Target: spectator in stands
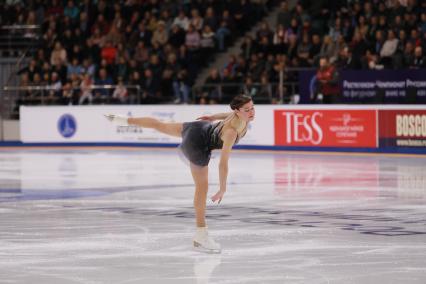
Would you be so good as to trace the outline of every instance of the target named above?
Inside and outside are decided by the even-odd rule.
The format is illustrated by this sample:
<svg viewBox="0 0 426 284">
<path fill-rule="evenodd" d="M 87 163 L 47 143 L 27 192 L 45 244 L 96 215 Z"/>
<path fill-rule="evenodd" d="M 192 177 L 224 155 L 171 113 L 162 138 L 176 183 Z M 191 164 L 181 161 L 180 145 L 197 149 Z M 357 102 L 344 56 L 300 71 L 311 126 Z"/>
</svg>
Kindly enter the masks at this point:
<svg viewBox="0 0 426 284">
<path fill-rule="evenodd" d="M 285 38 L 286 32 L 284 27 L 282 24 L 278 24 L 276 29 L 273 35 L 272 43 L 273 45 L 273 50 L 274 54 L 282 53 L 286 53 L 286 36 Z"/>
<path fill-rule="evenodd" d="M 398 44 L 398 40 L 395 36 L 395 34 L 393 30 L 388 30 L 388 34 L 387 39 L 384 43 L 380 51 L 381 60 L 382 64 L 384 64 L 385 68 L 390 68 L 392 65 L 392 58 L 395 53 L 397 49 Z"/>
<path fill-rule="evenodd" d="M 97 29 L 99 32 L 100 36 L 104 36 L 108 33 L 110 29 L 110 25 L 108 23 L 105 19 L 104 15 L 101 12 L 100 15 L 99 13 L 95 22 L 92 26 L 91 31 L 94 34 Z"/>
<path fill-rule="evenodd" d="M 257 95 L 252 99 L 258 104 L 269 104 L 272 102 L 273 92 L 271 83 L 269 81 L 267 73 L 263 74 L 262 75 L 260 79 L 260 86 L 259 86 Z"/>
<path fill-rule="evenodd" d="M 99 88 L 95 89 L 94 101 L 97 103 L 101 103 L 108 102 L 110 99 L 111 92 L 110 89 L 106 89 L 102 87 L 105 85 L 113 85 L 113 81 L 110 75 L 110 73 L 108 73 L 106 68 L 102 68 L 99 70 L 99 74 L 98 76 L 95 80 L 95 85 L 100 86 Z"/>
<path fill-rule="evenodd" d="M 333 42 L 336 42 L 339 36 L 343 35 L 343 32 L 342 21 L 340 17 L 337 17 L 334 21 L 334 25 L 331 26 L 329 30 L 329 36 L 332 38 Z"/>
<path fill-rule="evenodd" d="M 177 78 L 177 76 L 175 70 L 177 70 L 172 67 L 172 65 L 169 65 L 165 66 L 162 72 L 160 91 L 161 95 L 161 100 L 164 101 L 169 102 L 173 99 L 174 95 L 174 87 L 173 85 Z M 189 93 L 188 96 L 189 98 Z"/>
<path fill-rule="evenodd" d="M 164 21 L 159 21 L 155 30 L 154 31 L 151 41 L 154 46 L 156 44 L 161 45 L 165 45 L 168 41 L 168 33 L 166 29 L 166 26 Z"/>
<path fill-rule="evenodd" d="M 379 29 L 379 30 L 376 31 L 375 37 L 375 41 L 373 41 L 374 46 L 371 48 L 369 49 L 373 50 L 374 55 L 375 54 L 380 54 L 381 51 L 385 41 L 383 33 L 383 31 Z"/>
<path fill-rule="evenodd" d="M 319 54 L 321 50 L 322 46 L 322 44 L 320 36 L 317 34 L 313 34 L 312 37 L 312 43 L 309 50 L 309 59 L 310 65 L 317 65 L 319 58 Z"/>
<path fill-rule="evenodd" d="M 77 58 L 74 58 L 70 61 L 72 62 L 68 64 L 67 69 L 67 78 L 69 78 L 73 75 L 75 74 L 79 76 L 83 74 L 84 72 L 84 70 L 79 61 Z"/>
<path fill-rule="evenodd" d="M 224 16 L 220 22 L 219 27 L 216 32 L 216 35 L 218 46 L 219 51 L 224 51 L 226 46 L 226 41 L 231 34 L 231 29 L 230 25 L 232 21 L 231 20 L 228 14 L 224 12 Z"/>
<path fill-rule="evenodd" d="M 215 34 L 209 25 L 205 25 L 202 31 L 200 42 L 201 52 L 201 62 L 205 62 L 209 57 L 210 53 L 211 55 L 214 50 L 215 46 Z"/>
<path fill-rule="evenodd" d="M 83 79 L 80 85 L 80 89 L 81 91 L 78 104 L 81 105 L 88 103 L 86 104 L 92 104 L 93 100 L 92 89 L 93 82 L 92 81 L 91 75 L 90 75 L 86 73 L 83 77 Z"/>
<path fill-rule="evenodd" d="M 83 59 L 83 66 L 82 64 L 83 70 L 83 74 L 87 74 L 91 77 L 93 78 L 95 74 L 96 68 L 92 61 L 90 57 Z"/>
<path fill-rule="evenodd" d="M 246 59 L 241 55 L 239 55 L 236 60 L 236 65 L 234 69 L 234 73 L 237 79 L 241 81 L 242 81 L 243 76 L 244 77 L 248 70 L 248 67 Z"/>
<path fill-rule="evenodd" d="M 112 46 L 117 47 L 117 45 L 118 45 L 124 41 L 124 38 L 119 29 L 119 28 L 114 25 L 112 25 L 107 35 L 104 36 L 103 42 L 110 42 Z"/>
<path fill-rule="evenodd" d="M 201 38 L 199 33 L 191 23 L 188 27 L 188 29 L 185 38 L 185 44 L 189 51 L 194 52 L 198 51 L 199 47 L 200 49 Z"/>
<path fill-rule="evenodd" d="M 175 18 L 172 24 L 173 25 L 175 25 L 181 28 L 182 30 L 187 31 L 189 26 L 190 22 L 188 18 L 185 14 L 184 10 L 180 10 L 178 15 Z"/>
<path fill-rule="evenodd" d="M 328 58 L 322 57 L 319 62 L 319 68 L 316 74 L 318 85 L 318 94 L 317 99 L 321 100 L 322 99 L 323 103 L 329 104 L 334 103 L 338 103 L 339 99 L 338 74 L 337 70 L 334 66 L 330 64 Z"/>
<path fill-rule="evenodd" d="M 210 102 L 214 102 L 216 103 L 220 101 L 222 97 L 222 91 L 221 82 L 222 82 L 218 69 L 214 68 L 212 68 L 209 73 L 209 75 L 206 80 L 203 88 L 201 97 L 204 98 Z"/>
<path fill-rule="evenodd" d="M 159 77 L 154 77 L 153 74 L 152 70 L 148 68 L 147 67 L 144 71 L 144 75 L 142 79 L 142 103 L 148 104 L 153 103 L 158 103 L 158 93 L 160 89 L 160 82 Z"/>
<path fill-rule="evenodd" d="M 244 81 L 244 85 L 243 85 L 241 90 L 242 91 L 238 92 L 246 95 L 252 97 L 256 96 L 259 90 L 258 91 L 258 86 L 255 86 L 254 82 L 253 84 L 253 79 L 249 76 L 247 76 Z"/>
<path fill-rule="evenodd" d="M 67 63 L 67 53 L 65 49 L 64 49 L 59 41 L 57 41 L 54 46 L 54 49 L 51 54 L 50 60 L 50 64 L 52 64 Z"/>
<path fill-rule="evenodd" d="M 54 104 L 58 103 L 58 102 L 62 96 L 62 84 L 58 74 L 59 73 L 53 72 L 51 77 L 51 81 L 49 85 L 48 86 L 49 88 L 47 100 L 46 102 L 49 104 Z"/>
<path fill-rule="evenodd" d="M 202 30 L 204 20 L 203 19 L 200 15 L 199 10 L 194 8 L 194 9 L 191 10 L 191 17 L 189 20 L 189 25 L 192 25 L 195 30 L 199 32 L 201 32 L 201 28 Z"/>
<path fill-rule="evenodd" d="M 79 16 L 79 11 L 78 7 L 75 6 L 74 1 L 71 0 L 67 2 L 67 5 L 64 10 L 64 16 L 65 16 L 69 17 L 72 21 L 76 21 L 76 20 Z"/>
<path fill-rule="evenodd" d="M 128 91 L 126 87 L 125 85 L 124 87 L 124 82 L 122 77 L 118 77 L 118 82 L 116 87 L 114 90 L 112 97 L 114 101 L 114 102 L 124 104 L 128 102 Z"/>
<path fill-rule="evenodd" d="M 190 84 L 187 70 L 183 69 L 181 69 L 177 74 L 177 79 L 173 84 L 175 103 L 185 103 L 185 104 L 189 103 L 190 88 Z"/>
<path fill-rule="evenodd" d="M 215 14 L 213 7 L 209 6 L 206 11 L 206 13 L 204 17 L 204 26 L 209 26 L 212 31 L 215 31 L 218 27 L 219 24 L 218 19 Z"/>
<path fill-rule="evenodd" d="M 25 73 L 29 76 L 28 77 L 29 81 L 33 81 L 34 75 L 41 72 L 40 68 L 38 65 L 36 60 L 35 59 L 31 59 L 29 65 L 18 72 L 18 75 Z"/>
<path fill-rule="evenodd" d="M 291 10 L 290 12 L 289 7 L 287 1 L 282 1 L 280 4 L 280 10 L 277 15 L 277 19 L 276 22 L 277 26 L 280 25 L 283 27 L 289 27 L 292 17 Z"/>
<path fill-rule="evenodd" d="M 368 48 L 368 44 L 367 42 L 361 33 L 362 32 L 355 32 L 352 39 L 351 43 L 349 44 L 351 52 L 352 52 L 354 62 L 355 65 L 359 65 L 359 63 L 361 59 L 365 54 L 365 53 Z"/>
<path fill-rule="evenodd" d="M 414 60 L 414 46 L 412 42 L 408 41 L 405 44 L 404 51 L 403 49 L 402 56 L 402 67 L 410 67 Z"/>
<path fill-rule="evenodd" d="M 259 41 L 264 37 L 268 38 L 268 42 L 272 42 L 273 34 L 273 32 L 269 26 L 268 22 L 264 21 L 260 24 L 260 27 L 258 31 L 256 33 L 256 37 L 257 41 Z"/>
<path fill-rule="evenodd" d="M 63 87 L 62 90 L 62 96 L 60 99 L 60 104 L 65 105 L 76 105 L 78 102 L 78 90 L 73 88 L 72 82 L 71 81 L 67 81 Z"/>
<path fill-rule="evenodd" d="M 122 78 L 123 81 L 127 82 L 127 81 L 129 77 L 129 70 L 126 58 L 123 56 L 122 56 L 118 58 L 118 61 L 116 65 L 115 66 L 114 73 L 114 77 L 118 78 Z"/>
<path fill-rule="evenodd" d="M 333 42 L 331 36 L 327 35 L 326 35 L 323 37 L 323 41 L 321 45 L 320 51 L 318 55 L 320 57 L 326 57 L 330 59 L 330 62 L 332 62 L 336 60 L 337 52 L 337 50 L 335 42 Z"/>
<path fill-rule="evenodd" d="M 115 62 L 117 53 L 117 48 L 114 46 L 112 41 L 110 40 L 108 40 L 102 48 L 101 51 L 101 58 L 104 60 L 106 60 L 107 64 L 111 65 L 112 64 Z"/>
<path fill-rule="evenodd" d="M 136 30 L 132 30 L 131 26 L 128 26 L 128 29 L 130 29 L 130 35 L 128 36 L 129 44 L 133 46 L 134 45 L 140 41 L 144 41 L 145 46 L 150 46 L 152 41 L 151 42 L 152 36 L 152 31 L 147 29 L 145 22 L 141 21 L 138 25 Z"/>
<path fill-rule="evenodd" d="M 222 72 L 222 99 L 219 103 L 228 103 L 235 95 L 239 93 L 240 86 L 239 85 L 240 82 L 232 74 L 226 67 Z"/>
<path fill-rule="evenodd" d="M 176 49 L 177 49 L 182 45 L 184 44 L 185 40 L 185 32 L 179 25 L 175 24 L 173 24 L 170 31 L 169 38 L 168 42 Z"/>
<path fill-rule="evenodd" d="M 309 36 L 309 34 L 305 33 L 304 33 L 302 37 L 302 41 L 300 43 L 297 48 L 297 57 L 299 62 L 299 66 L 304 67 L 308 67 L 312 65 L 311 62 L 310 54 L 309 52 L 311 48 L 311 44 Z"/>
<path fill-rule="evenodd" d="M 421 46 L 417 46 L 414 51 L 414 57 L 411 62 L 412 63 L 408 66 L 411 68 L 426 68 L 426 59 L 424 55 L 423 56 L 423 51 Z"/>
<path fill-rule="evenodd" d="M 256 44 L 252 36 L 248 35 L 244 37 L 244 40 L 241 46 L 241 52 L 244 59 L 247 60 L 249 59 L 251 55 L 257 51 L 256 48 Z"/>
</svg>

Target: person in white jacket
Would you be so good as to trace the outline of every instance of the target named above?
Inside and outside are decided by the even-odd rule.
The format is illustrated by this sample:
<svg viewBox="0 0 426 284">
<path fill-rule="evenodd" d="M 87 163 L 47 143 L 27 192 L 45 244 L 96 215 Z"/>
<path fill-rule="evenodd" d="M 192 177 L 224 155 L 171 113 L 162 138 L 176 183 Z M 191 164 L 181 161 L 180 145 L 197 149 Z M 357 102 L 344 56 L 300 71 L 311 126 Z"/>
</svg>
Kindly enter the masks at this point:
<svg viewBox="0 0 426 284">
<path fill-rule="evenodd" d="M 380 51 L 380 56 L 382 60 L 381 60 L 384 65 L 389 67 L 390 66 L 392 62 L 392 58 L 396 51 L 398 46 L 399 40 L 396 38 L 395 33 L 392 29 L 388 31 L 387 39 L 384 43 Z"/>
</svg>

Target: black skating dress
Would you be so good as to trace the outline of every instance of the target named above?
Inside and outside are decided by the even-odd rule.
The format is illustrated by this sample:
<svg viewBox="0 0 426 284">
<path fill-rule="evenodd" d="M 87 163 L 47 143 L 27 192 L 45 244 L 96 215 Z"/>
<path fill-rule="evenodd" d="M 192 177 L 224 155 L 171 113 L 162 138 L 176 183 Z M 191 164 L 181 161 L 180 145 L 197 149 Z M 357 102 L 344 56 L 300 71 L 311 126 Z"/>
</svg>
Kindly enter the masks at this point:
<svg viewBox="0 0 426 284">
<path fill-rule="evenodd" d="M 186 159 L 187 159 L 192 163 L 198 166 L 207 166 L 211 157 L 211 151 L 215 149 L 221 149 L 223 145 L 223 141 L 221 139 L 221 131 L 224 125 L 223 121 L 218 122 L 200 121 L 183 123 L 182 136 L 182 142 L 179 147 Z M 234 144 L 238 143 L 240 137 L 238 136 Z"/>
</svg>

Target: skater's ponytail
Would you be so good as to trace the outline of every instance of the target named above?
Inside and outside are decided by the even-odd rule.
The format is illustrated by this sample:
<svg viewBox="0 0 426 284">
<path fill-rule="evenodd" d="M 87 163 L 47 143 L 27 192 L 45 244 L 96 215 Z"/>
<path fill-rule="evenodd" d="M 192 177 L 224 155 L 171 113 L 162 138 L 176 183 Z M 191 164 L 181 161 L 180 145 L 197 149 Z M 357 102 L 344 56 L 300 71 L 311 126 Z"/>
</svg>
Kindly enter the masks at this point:
<svg viewBox="0 0 426 284">
<path fill-rule="evenodd" d="M 241 108 L 242 106 L 251 101 L 252 101 L 252 98 L 249 96 L 245 95 L 241 94 L 243 95 L 238 95 L 235 97 L 233 99 L 230 104 L 230 108 L 233 110 L 237 110 Z"/>
</svg>

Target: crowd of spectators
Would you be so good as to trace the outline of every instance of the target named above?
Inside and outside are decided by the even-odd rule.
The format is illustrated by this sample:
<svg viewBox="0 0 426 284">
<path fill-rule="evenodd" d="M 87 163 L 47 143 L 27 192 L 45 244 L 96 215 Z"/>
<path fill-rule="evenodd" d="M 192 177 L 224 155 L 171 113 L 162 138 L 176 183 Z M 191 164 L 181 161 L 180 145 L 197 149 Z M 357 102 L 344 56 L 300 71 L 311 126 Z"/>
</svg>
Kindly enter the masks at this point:
<svg viewBox="0 0 426 284">
<path fill-rule="evenodd" d="M 0 25 L 40 25 L 42 33 L 41 48 L 35 50 L 29 65 L 20 71 L 21 86 L 47 86 L 48 90 L 29 91 L 22 95 L 19 104 L 32 102 L 37 103 L 43 98 L 44 103 L 83 104 L 112 102 L 117 103 L 136 103 L 189 102 L 191 87 L 200 70 L 215 52 L 224 52 L 232 40 L 245 31 L 265 14 L 266 8 L 274 1 L 262 0 L 183 0 L 179 1 L 163 0 L 127 0 L 123 1 L 89 0 L 80 1 L 42 0 L 25 1 L 19 0 L 6 0 L 5 4 L 0 6 Z M 106 85 L 120 85 L 113 89 L 100 89 L 95 86 Z"/>
<path fill-rule="evenodd" d="M 325 59 L 338 70 L 345 69 L 383 69 L 426 68 L 426 1 L 406 0 L 387 0 L 359 1 L 341 0 L 337 1 L 315 0 L 301 0 L 290 10 L 288 1 L 281 1 L 274 27 L 270 27 L 267 21 L 262 22 L 254 36 L 246 36 L 239 54 L 231 55 L 225 66 L 219 70 L 213 70 L 206 83 L 223 83 L 223 88 L 206 86 L 200 100 L 216 102 L 220 98 L 228 97 L 237 90 L 256 93 L 258 102 L 276 103 L 288 98 L 290 84 L 285 87 L 281 94 L 277 84 L 281 75 L 284 82 L 297 82 L 297 72 L 291 71 L 306 68 L 318 68 L 321 57 Z"/>
</svg>

